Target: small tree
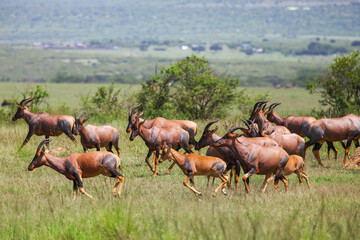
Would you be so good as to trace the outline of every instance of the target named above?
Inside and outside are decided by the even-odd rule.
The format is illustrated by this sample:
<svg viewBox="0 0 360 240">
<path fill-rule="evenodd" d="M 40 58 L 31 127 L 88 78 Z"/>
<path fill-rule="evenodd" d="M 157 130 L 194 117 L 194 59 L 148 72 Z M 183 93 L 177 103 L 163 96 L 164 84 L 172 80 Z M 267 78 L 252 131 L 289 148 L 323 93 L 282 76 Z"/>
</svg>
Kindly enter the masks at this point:
<svg viewBox="0 0 360 240">
<path fill-rule="evenodd" d="M 147 116 L 152 117 L 161 116 L 171 118 L 175 116 L 179 118 L 195 119 L 217 117 L 223 114 L 227 108 L 239 95 L 237 88 L 241 83 L 237 80 L 226 77 L 222 78 L 215 74 L 208 61 L 203 58 L 193 55 L 167 68 L 161 68 L 159 75 L 152 76 L 146 83 L 142 84 L 142 90 L 137 94 L 137 98 L 143 109 L 146 109 Z"/>
<path fill-rule="evenodd" d="M 360 56 L 358 52 L 355 51 L 343 57 L 336 57 L 325 75 L 314 79 L 314 81 L 307 84 L 307 88 L 311 93 L 316 92 L 320 92 L 322 98 L 319 102 L 323 105 L 334 109 L 338 108 L 342 115 L 349 113 L 358 113 L 360 105 Z"/>
</svg>

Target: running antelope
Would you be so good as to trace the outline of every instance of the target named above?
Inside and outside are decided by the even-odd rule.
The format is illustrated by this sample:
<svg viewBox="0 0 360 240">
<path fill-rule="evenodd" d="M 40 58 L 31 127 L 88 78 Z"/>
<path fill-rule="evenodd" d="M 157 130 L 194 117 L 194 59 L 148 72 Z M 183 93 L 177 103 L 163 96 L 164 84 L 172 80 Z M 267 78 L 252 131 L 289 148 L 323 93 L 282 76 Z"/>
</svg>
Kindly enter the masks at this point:
<svg viewBox="0 0 360 240">
<path fill-rule="evenodd" d="M 75 120 L 72 116 L 64 115 L 51 115 L 45 112 L 41 113 L 32 113 L 29 109 L 30 106 L 25 105 L 33 100 L 29 98 L 25 98 L 19 103 L 17 103 L 18 107 L 16 112 L 12 119 L 14 122 L 18 119 L 23 118 L 27 123 L 29 127 L 28 133 L 20 148 L 21 149 L 30 139 L 33 134 L 40 136 L 45 135 L 45 138 L 49 138 L 49 136 L 58 136 L 64 133 L 76 144 L 76 140 L 73 135 L 73 131 L 75 126 Z"/>
<path fill-rule="evenodd" d="M 32 161 L 28 167 L 29 172 L 44 165 L 49 167 L 62 174 L 68 179 L 73 181 L 73 197 L 76 198 L 77 190 L 88 197 L 93 199 L 93 197 L 84 190 L 82 179 L 96 176 L 100 174 L 117 179 L 112 191 L 113 196 L 116 197 L 116 192 L 118 197 L 121 197 L 122 186 L 124 182 L 125 176 L 118 172 L 117 169 L 120 165 L 120 159 L 112 153 L 104 151 L 99 152 L 77 153 L 72 153 L 65 157 L 58 157 L 46 152 L 43 145 L 50 142 L 50 139 L 44 139 L 39 145 Z"/>
<path fill-rule="evenodd" d="M 245 187 L 245 191 L 250 194 L 250 190 L 248 185 L 249 179 L 253 174 L 266 175 L 263 186 L 265 185 L 266 180 L 275 174 L 275 179 L 274 192 L 278 187 L 280 179 L 284 183 L 286 192 L 288 191 L 288 183 L 287 178 L 283 175 L 283 171 L 285 166 L 288 162 L 289 156 L 282 148 L 275 146 L 264 145 L 250 144 L 245 144 L 238 141 L 239 134 L 232 133 L 236 130 L 240 129 L 240 127 L 232 127 L 227 133 L 213 144 L 214 147 L 219 147 L 224 146 L 228 147 L 232 150 L 236 157 L 240 162 L 241 166 L 246 174 L 243 176 L 243 180 Z"/>
<path fill-rule="evenodd" d="M 214 197 L 220 188 L 222 192 L 226 196 L 225 186 L 228 179 L 228 175 L 224 174 L 226 167 L 226 163 L 221 159 L 216 157 L 208 156 L 202 156 L 191 153 L 192 154 L 182 154 L 168 146 L 164 143 L 162 150 L 161 160 L 171 159 L 180 167 L 183 172 L 187 177 L 183 182 L 183 184 L 194 192 L 196 196 L 200 196 L 202 193 L 195 189 L 194 182 L 194 176 L 200 175 L 205 176 L 211 176 L 220 178 L 222 182 L 213 192 Z M 188 180 L 190 180 L 191 186 L 188 185 Z"/>
<path fill-rule="evenodd" d="M 288 117 L 284 118 L 283 118 L 275 111 L 275 107 L 276 107 L 282 103 L 274 103 L 272 104 L 271 104 L 266 114 L 267 114 L 267 119 L 277 125 L 284 126 L 289 129 L 291 133 L 295 133 L 302 137 L 305 137 L 307 132 L 309 131 L 310 124 L 316 121 L 316 119 L 312 117 L 304 116 L 299 116 L 289 115 Z M 333 150 L 335 154 L 335 159 L 337 159 L 338 154 L 338 150 L 334 147 L 333 142 L 327 141 L 326 142 L 328 146 L 328 158 L 330 161 L 330 150 Z M 345 142 L 341 140 L 341 143 L 345 150 Z M 303 156 L 304 158 L 305 160 L 305 156 Z"/>
<path fill-rule="evenodd" d="M 99 152 L 101 147 L 105 147 L 107 151 L 112 152 L 112 146 L 114 146 L 117 152 L 118 157 L 120 157 L 120 150 L 118 146 L 119 138 L 119 133 L 114 127 L 110 126 L 95 126 L 90 124 L 85 127 L 84 124 L 89 118 L 81 119 L 86 112 L 85 110 L 77 119 L 77 112 L 74 113 L 75 117 L 75 124 L 76 126 L 74 132 L 75 135 L 80 135 L 81 139 L 81 143 L 83 147 L 85 153 L 89 150 L 87 149 L 96 148 Z"/>
<path fill-rule="evenodd" d="M 143 127 L 149 129 L 155 126 L 161 128 L 181 128 L 188 132 L 189 134 L 189 142 L 191 147 L 196 145 L 196 141 L 194 137 L 196 135 L 197 131 L 197 125 L 195 122 L 186 120 L 168 120 L 164 118 L 160 117 L 158 117 L 152 120 L 147 120 L 143 123 Z M 139 104 L 135 106 L 132 106 L 129 111 L 128 124 L 126 131 L 130 134 L 132 127 L 135 123 L 136 119 L 138 118 L 140 114 L 142 115 L 142 113 L 137 114 L 134 113 L 135 109 L 141 105 Z M 144 119 L 140 118 L 140 122 L 144 122 Z"/>
<path fill-rule="evenodd" d="M 135 120 L 131 127 L 131 132 L 130 141 L 134 140 L 136 136 L 140 135 L 143 140 L 148 148 L 149 149 L 145 161 L 153 173 L 154 178 L 157 174 L 157 169 L 159 161 L 159 156 L 161 148 L 164 142 L 171 144 L 174 148 L 178 150 L 182 148 L 188 153 L 192 153 L 189 144 L 189 140 L 190 138 L 189 133 L 182 128 L 177 127 L 169 128 L 162 128 L 155 126 L 148 128 L 143 126 L 146 120 L 140 120 L 142 112 Z M 151 165 L 148 160 L 155 150 L 155 170 Z M 168 169 L 167 173 L 169 173 L 172 168 L 175 164 L 174 162 Z"/>
</svg>

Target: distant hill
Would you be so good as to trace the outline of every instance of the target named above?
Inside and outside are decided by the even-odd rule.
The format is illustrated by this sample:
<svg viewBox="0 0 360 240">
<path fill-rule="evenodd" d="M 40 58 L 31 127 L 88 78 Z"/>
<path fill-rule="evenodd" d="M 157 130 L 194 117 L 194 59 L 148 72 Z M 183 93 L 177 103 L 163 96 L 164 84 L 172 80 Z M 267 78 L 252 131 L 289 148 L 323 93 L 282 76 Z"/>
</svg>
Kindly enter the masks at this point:
<svg viewBox="0 0 360 240">
<path fill-rule="evenodd" d="M 0 10 L 0 40 L 5 41 L 67 40 L 112 39 L 118 39 L 129 41 L 149 39 L 170 40 L 205 41 L 209 42 L 220 41 L 236 41 L 256 37 L 260 38 L 275 35 L 290 38 L 301 36 L 360 36 L 360 0 L 345 1 L 330 1 L 324 0 L 312 1 L 304 0 L 298 1 L 278 0 L 274 1 L 266 0 L 227 1 L 217 0 L 200 0 L 195 1 L 183 0 L 169 0 L 165 1 L 155 0 L 139 0 L 135 1 L 113 0 L 63 0 L 59 1 L 39 0 L 2 0 Z"/>
</svg>

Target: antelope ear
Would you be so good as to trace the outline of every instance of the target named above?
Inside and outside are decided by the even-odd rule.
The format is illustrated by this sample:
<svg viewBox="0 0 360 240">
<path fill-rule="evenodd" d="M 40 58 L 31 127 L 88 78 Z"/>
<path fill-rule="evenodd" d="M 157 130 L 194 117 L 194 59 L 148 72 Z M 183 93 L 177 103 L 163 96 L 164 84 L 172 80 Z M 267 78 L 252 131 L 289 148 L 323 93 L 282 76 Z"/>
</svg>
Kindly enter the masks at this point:
<svg viewBox="0 0 360 240">
<path fill-rule="evenodd" d="M 212 131 L 211 129 L 211 133 L 215 133 L 218 129 L 218 126 L 216 126 Z"/>
<path fill-rule="evenodd" d="M 45 146 L 43 146 L 41 150 L 43 151 L 41 152 L 45 152 Z"/>
<path fill-rule="evenodd" d="M 90 119 L 92 117 L 88 117 L 84 119 L 83 122 L 84 123 Z"/>
</svg>

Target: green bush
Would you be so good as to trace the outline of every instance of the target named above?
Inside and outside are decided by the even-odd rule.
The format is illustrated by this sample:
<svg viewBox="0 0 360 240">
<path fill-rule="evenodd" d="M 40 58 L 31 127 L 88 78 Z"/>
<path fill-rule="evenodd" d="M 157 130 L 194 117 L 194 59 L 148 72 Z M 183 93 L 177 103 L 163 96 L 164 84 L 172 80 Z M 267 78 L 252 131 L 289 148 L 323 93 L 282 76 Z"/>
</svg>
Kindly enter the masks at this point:
<svg viewBox="0 0 360 240">
<path fill-rule="evenodd" d="M 341 116 L 350 113 L 359 113 L 360 101 L 360 56 L 358 52 L 355 51 L 343 57 L 336 57 L 333 61 L 328 69 L 326 74 L 313 80 L 315 81 L 307 83 L 307 88 L 311 93 L 316 92 L 320 92 L 322 98 L 320 101 L 321 105 L 328 106 L 332 109 L 339 109 Z"/>
<path fill-rule="evenodd" d="M 149 80 L 142 84 L 142 90 L 136 95 L 138 103 L 141 103 L 141 108 L 146 111 L 146 117 L 156 117 L 161 116 L 167 118 L 200 119 L 207 119 L 219 117 L 225 117 L 227 111 L 233 103 L 237 102 L 244 98 L 244 93 L 238 90 L 240 82 L 227 76 L 223 77 L 218 76 L 211 67 L 209 62 L 203 58 L 193 55 L 166 68 L 164 67 L 160 69 L 160 73 L 152 76 Z"/>
<path fill-rule="evenodd" d="M 116 86 L 114 82 L 107 87 L 105 86 L 100 86 L 94 94 L 90 91 L 86 94 L 79 95 L 80 100 L 80 104 L 82 108 L 81 110 L 87 110 L 87 115 L 92 117 L 93 119 L 103 123 L 120 118 L 125 118 L 128 110 L 130 106 L 135 104 L 135 102 L 132 95 L 129 95 L 121 91 L 121 89 L 116 89 Z M 76 110 L 80 111 L 80 109 Z"/>
</svg>

